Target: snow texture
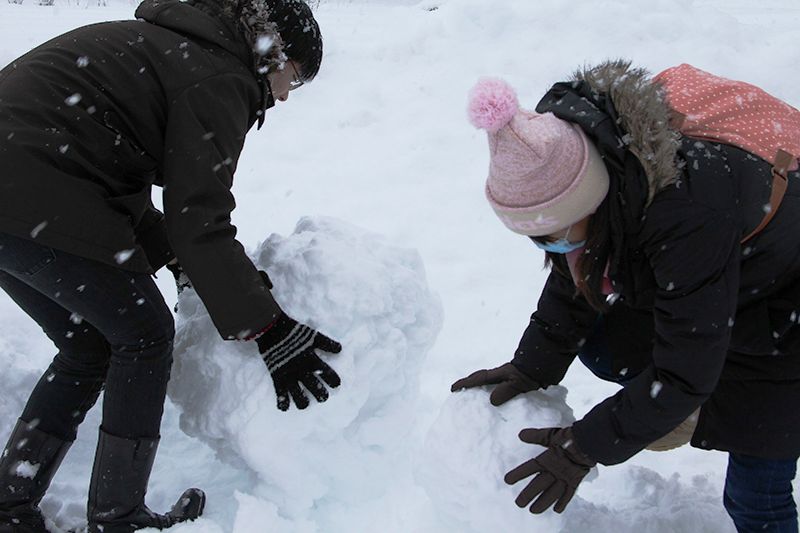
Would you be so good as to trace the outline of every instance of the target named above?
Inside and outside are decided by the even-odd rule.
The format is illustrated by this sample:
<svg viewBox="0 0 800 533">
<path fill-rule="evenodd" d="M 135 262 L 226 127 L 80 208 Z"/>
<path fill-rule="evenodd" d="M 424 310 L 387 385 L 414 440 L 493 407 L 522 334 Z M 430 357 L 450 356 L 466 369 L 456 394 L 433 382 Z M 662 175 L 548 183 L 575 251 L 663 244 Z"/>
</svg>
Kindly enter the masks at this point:
<svg viewBox="0 0 800 533">
<path fill-rule="evenodd" d="M 336 513 L 340 505 L 353 505 L 383 496 L 403 457 L 416 414 L 420 367 L 442 324 L 440 300 L 428 288 L 422 263 L 416 252 L 391 245 L 387 240 L 334 219 L 304 218 L 290 237 L 272 236 L 255 251 L 254 262 L 270 274 L 276 299 L 287 314 L 342 342 L 344 349 L 340 355 L 322 355 L 341 376 L 342 385 L 323 406 L 314 403 L 304 411 L 278 412 L 273 385 L 254 343 L 221 341 L 194 290 L 184 291 L 179 300 L 179 317 L 170 398 L 183 409 L 181 428 L 207 442 L 221 455 L 252 470 L 259 478 L 258 495 L 295 519 L 314 511 L 315 518 Z"/>
<path fill-rule="evenodd" d="M 177 323 L 182 332 L 172 394 L 183 406 L 181 410 L 168 400 L 162 425 L 162 440 L 147 495 L 148 505 L 163 513 L 186 487 L 198 486 L 209 494 L 204 518 L 172 528 L 176 533 L 469 533 L 492 520 L 491 531 L 525 532 L 577 531 L 733 533 L 734 529 L 721 504 L 727 454 L 695 450 L 689 446 L 665 453 L 643 452 L 619 466 L 599 467 L 597 479 L 585 482 L 561 519 L 552 515 L 531 516 L 512 502 L 522 483 L 506 488 L 499 475 L 535 454 L 535 448 L 517 440 L 517 431 L 543 422 L 541 394 L 497 410 L 489 407 L 485 390 L 450 394 L 449 384 L 476 369 L 496 366 L 510 359 L 546 279 L 541 253 L 526 240 L 505 230 L 483 197 L 489 155 L 485 133 L 471 127 L 465 116 L 468 91 L 483 76 L 505 78 L 515 89 L 521 106 L 530 110 L 552 84 L 582 65 L 623 56 L 655 72 L 685 62 L 729 78 L 752 82 L 798 108 L 797 31 L 800 9 L 795 0 L 652 0 L 644 10 L 637 0 L 323 0 L 316 12 L 325 40 L 325 57 L 317 78 L 268 111 L 264 128 L 249 135 L 233 184 L 238 208 L 233 213 L 239 238 L 248 248 L 274 232 L 288 236 L 304 215 L 326 215 L 368 228 L 385 237 L 370 240 L 358 229 L 337 240 L 327 230 L 309 233 L 324 236 L 325 252 L 301 251 L 301 234 L 271 240 L 298 271 L 284 268 L 281 257 L 256 255 L 278 286 L 277 295 L 290 312 L 343 342 L 347 348 L 337 356 L 323 356 L 344 378 L 329 401 L 301 412 L 278 413 L 271 383 L 252 343 L 222 344 L 198 303 L 184 297 Z M 0 2 L 0 64 L 4 65 L 41 43 L 72 28 L 104 20 L 132 19 L 136 0 L 55 0 L 54 6 Z M 30 391 L 56 352 L 45 334 L 0 291 L 0 445 L 5 443 Z M 55 533 L 85 526 L 86 497 L 101 411 L 99 405 L 90 412 L 41 506 Z M 430 287 L 441 295 L 445 318 L 434 346 L 412 354 L 410 346 L 427 346 L 436 326 L 433 316 L 423 316 L 424 300 L 402 301 L 393 286 L 419 287 L 418 298 L 427 293 L 417 285 L 388 268 L 376 279 L 357 287 L 350 276 L 365 279 L 353 265 L 371 256 L 344 246 L 349 239 L 419 250 Z M 576 419 L 618 388 L 598 380 L 579 364 L 573 364 L 563 382 Z M 381 309 L 404 309 L 420 319 L 419 337 L 411 338 L 412 325 L 392 325 Z M 377 329 L 382 324 L 399 338 L 409 335 L 404 353 L 393 345 L 387 350 Z M 171 306 L 176 301 L 172 276 L 162 273 L 156 281 Z M 338 242 L 346 255 L 323 260 L 343 271 L 314 270 Z M 310 283 L 309 290 L 286 293 L 293 276 Z M 76 56 L 75 71 L 93 66 L 94 57 Z M 188 357 L 208 373 L 192 377 Z M 403 377 L 386 375 L 390 367 L 403 368 Z M 191 350 L 186 328 L 198 333 Z M 366 492 L 369 496 L 354 504 L 343 504 Z M 481 465 L 494 468 L 481 479 Z M 381 269 L 367 262 L 367 273 Z M 43 231 L 57 230 L 54 220 Z"/>
<path fill-rule="evenodd" d="M 520 430 L 529 427 L 562 427 L 574 422 L 573 412 L 566 403 L 567 389 L 557 386 L 521 396 L 499 407 L 492 407 L 486 390 L 464 391 L 450 397 L 443 405 L 425 440 L 425 444 L 415 464 L 415 476 L 435 506 L 441 522 L 441 531 L 475 532 L 500 531 L 570 532 L 593 531 L 628 533 L 726 532 L 728 517 L 719 504 L 717 489 L 704 476 L 695 476 L 689 485 L 682 483 L 677 473 L 667 480 L 650 469 L 637 467 L 625 472 L 620 482 L 618 470 L 606 469 L 599 476 L 596 468 L 590 471 L 564 513 L 559 515 L 551 510 L 533 518 L 527 510 L 517 508 L 513 500 L 532 478 L 527 478 L 510 487 L 502 480 L 506 472 L 544 451 L 541 446 L 522 443 L 517 436 Z M 607 493 L 602 504 L 592 503 L 581 496 L 593 490 Z M 623 490 L 608 491 L 610 486 Z"/>
<path fill-rule="evenodd" d="M 16 464 L 14 471 L 16 476 L 30 479 L 34 478 L 40 467 L 39 463 L 32 463 L 28 461 L 21 461 Z"/>
<path fill-rule="evenodd" d="M 519 430 L 528 427 L 564 427 L 575 421 L 572 411 L 565 402 L 567 391 L 562 387 L 551 387 L 545 391 L 538 391 L 515 399 L 499 407 L 492 407 L 486 390 L 466 390 L 453 395 L 444 403 L 427 436 L 423 450 L 415 466 L 415 476 L 433 502 L 447 531 L 522 531 L 532 526 L 529 513 L 518 509 L 513 503 L 516 496 L 531 478 L 510 486 L 502 480 L 506 472 L 544 451 L 544 447 L 524 443 L 518 439 Z M 555 513 L 549 512 L 536 521 L 536 527 L 544 531 L 559 531 L 564 519 Z"/>
</svg>

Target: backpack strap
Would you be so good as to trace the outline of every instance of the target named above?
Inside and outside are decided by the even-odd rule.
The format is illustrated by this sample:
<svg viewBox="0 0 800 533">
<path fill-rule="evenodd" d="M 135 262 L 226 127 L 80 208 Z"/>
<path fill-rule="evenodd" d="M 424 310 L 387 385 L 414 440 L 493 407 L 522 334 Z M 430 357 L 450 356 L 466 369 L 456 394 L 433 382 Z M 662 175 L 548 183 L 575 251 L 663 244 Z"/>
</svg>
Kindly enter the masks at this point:
<svg viewBox="0 0 800 533">
<path fill-rule="evenodd" d="M 795 158 L 792 154 L 781 149 L 779 149 L 776 155 L 774 164 L 772 168 L 773 181 L 769 204 L 769 209 L 765 216 L 760 223 L 751 233 L 741 240 L 742 245 L 762 231 L 774 217 L 787 189 L 788 183 L 788 169 Z"/>
</svg>

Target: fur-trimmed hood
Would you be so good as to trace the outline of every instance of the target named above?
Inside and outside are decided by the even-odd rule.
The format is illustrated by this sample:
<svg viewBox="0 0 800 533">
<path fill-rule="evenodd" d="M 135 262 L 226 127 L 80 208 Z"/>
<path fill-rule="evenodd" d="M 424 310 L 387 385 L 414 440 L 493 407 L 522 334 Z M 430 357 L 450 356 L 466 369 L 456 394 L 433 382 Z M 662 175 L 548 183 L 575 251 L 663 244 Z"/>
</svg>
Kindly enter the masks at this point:
<svg viewBox="0 0 800 533">
<path fill-rule="evenodd" d="M 658 83 L 653 81 L 648 71 L 642 68 L 631 67 L 631 61 L 619 60 L 605 61 L 598 65 L 581 69 L 573 74 L 573 81 L 582 81 L 588 84 L 593 92 L 607 94 L 613 103 L 622 127 L 627 133 L 621 140 L 638 159 L 644 169 L 648 179 L 648 205 L 658 191 L 675 182 L 679 175 L 679 167 L 676 155 L 679 145 L 680 134 L 670 128 L 670 110 L 665 101 L 663 90 Z"/>
<path fill-rule="evenodd" d="M 223 14 L 235 21 L 239 30 L 244 37 L 253 53 L 256 71 L 259 74 L 264 75 L 275 68 L 281 68 L 288 59 L 284 51 L 284 45 L 276 24 L 269 20 L 270 11 L 265 0 L 221 0 Z"/>
<path fill-rule="evenodd" d="M 283 42 L 275 24 L 268 19 L 269 13 L 265 0 L 187 0 L 143 0 L 136 12 L 136 17 L 166 27 L 191 35 L 195 35 L 224 48 L 240 57 L 254 72 L 258 76 L 265 76 L 267 72 L 275 67 L 279 68 L 288 59 L 283 48 Z M 186 9 L 196 9 L 208 15 L 205 19 L 191 15 Z"/>
</svg>

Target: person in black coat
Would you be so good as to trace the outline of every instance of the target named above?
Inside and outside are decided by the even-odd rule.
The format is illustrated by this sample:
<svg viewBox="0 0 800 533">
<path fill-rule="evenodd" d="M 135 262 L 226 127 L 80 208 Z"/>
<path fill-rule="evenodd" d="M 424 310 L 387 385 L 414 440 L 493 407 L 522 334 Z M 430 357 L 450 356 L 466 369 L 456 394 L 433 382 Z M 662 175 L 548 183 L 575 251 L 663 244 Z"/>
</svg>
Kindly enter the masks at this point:
<svg viewBox="0 0 800 533">
<path fill-rule="evenodd" d="M 522 393 L 559 383 L 576 356 L 599 377 L 624 385 L 618 393 L 600 403 L 569 428 L 523 429 L 521 440 L 546 446 L 548 450 L 505 475 L 512 484 L 538 473 L 517 497 L 517 504 L 537 514 L 551 507 L 563 511 L 581 480 L 594 464 L 614 465 L 625 461 L 646 447 L 668 449 L 690 441 L 697 448 L 730 452 L 723 503 L 739 531 L 797 531 L 797 516 L 791 485 L 800 451 L 800 402 L 800 215 L 800 174 L 795 163 L 782 204 L 766 227 L 745 243 L 740 242 L 760 224 L 769 205 L 773 177 L 770 163 L 734 146 L 681 136 L 669 126 L 671 116 L 659 83 L 625 61 L 612 61 L 578 72 L 572 80 L 555 85 L 536 106 L 537 114 L 518 109 L 513 91 L 500 81 L 486 81 L 475 87 L 470 106 L 474 125 L 488 130 L 492 155 L 486 193 L 490 203 L 505 225 L 545 249 L 551 270 L 535 311 L 511 362 L 491 370 L 481 370 L 453 384 L 452 390 L 494 384 L 490 400 L 497 406 Z"/>
<path fill-rule="evenodd" d="M 180 285 L 192 284 L 203 301 L 223 339 L 255 340 L 275 384 L 279 409 L 309 406 L 308 390 L 319 402 L 328 398 L 328 388 L 339 386 L 339 377 L 314 351 L 339 352 L 341 345 L 283 313 L 271 295 L 269 279 L 253 265 L 236 238 L 230 216 L 235 204 L 230 188 L 246 134 L 254 124 L 262 125 L 268 109 L 317 75 L 322 57 L 322 38 L 309 6 L 300 0 L 146 0 L 136 11 L 137 20 L 93 24 L 57 37 L 12 62 L 0 72 L 0 286 L 51 337 L 59 352 L 33 391 L 0 459 L 0 532 L 43 532 L 46 524 L 37 506 L 74 438 L 79 425 L 104 388 L 103 417 L 90 485 L 88 512 L 89 532 L 127 532 L 146 527 L 164 528 L 201 514 L 206 497 L 197 489 L 188 490 L 169 513 L 160 516 L 145 507 L 144 497 L 155 454 L 172 358 L 174 327 L 172 316 L 150 275 L 168 263 Z M 152 186 L 163 188 L 163 215 L 151 203 Z M 24 465 L 39 465 L 32 474 Z"/>
</svg>

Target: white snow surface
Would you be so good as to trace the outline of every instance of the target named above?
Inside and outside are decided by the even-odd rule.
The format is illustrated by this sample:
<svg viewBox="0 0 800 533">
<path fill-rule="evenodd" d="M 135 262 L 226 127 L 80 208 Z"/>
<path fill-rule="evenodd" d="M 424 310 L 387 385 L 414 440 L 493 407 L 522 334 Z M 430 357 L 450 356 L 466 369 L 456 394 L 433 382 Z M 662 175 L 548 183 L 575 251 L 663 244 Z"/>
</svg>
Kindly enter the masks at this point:
<svg viewBox="0 0 800 533">
<path fill-rule="evenodd" d="M 150 507 L 164 512 L 187 486 L 202 487 L 209 496 L 204 518 L 172 529 L 183 533 L 340 532 L 616 531 L 733 533 L 721 501 L 727 455 L 684 447 L 667 453 L 642 452 L 625 464 L 598 468 L 596 478 L 585 481 L 565 514 L 533 516 L 513 504 L 523 482 L 507 488 L 502 473 L 533 456 L 538 448 L 519 442 L 517 432 L 527 426 L 568 423 L 616 390 L 575 363 L 558 389 L 528 395 L 498 409 L 490 407 L 486 390 L 450 394 L 449 383 L 475 369 L 499 365 L 511 357 L 544 282 L 541 252 L 501 226 L 482 195 L 488 160 L 485 133 L 472 129 L 465 117 L 466 93 L 480 76 L 500 76 L 513 84 L 523 107 L 532 108 L 548 87 L 582 65 L 624 56 L 654 72 L 684 62 L 715 73 L 755 83 L 798 108 L 800 6 L 793 0 L 658 0 L 540 1 L 430 0 L 324 0 L 317 11 L 325 42 L 325 59 L 319 76 L 269 112 L 264 130 L 249 136 L 233 186 L 238 206 L 233 216 L 242 242 L 276 282 L 276 297 L 293 315 L 343 342 L 343 353 L 324 357 L 342 376 L 343 384 L 325 404 L 278 413 L 270 381 L 252 343 L 221 342 L 191 293 L 181 300 L 175 370 L 162 426 L 162 441 L 148 493 Z M 131 18 L 136 4 L 123 0 L 56 0 L 52 7 L 25 0 L 22 4 L 0 3 L 0 63 L 5 64 L 47 39 L 85 23 Z M 37 326 L 0 292 L 0 441 L 6 439 L 32 388 L 55 351 Z M 85 503 L 100 414 L 99 405 L 90 413 L 41 506 L 56 532 L 85 525 Z M 156 280 L 170 305 L 177 300 L 169 273 Z"/>
<path fill-rule="evenodd" d="M 304 218 L 289 238 L 274 235 L 255 250 L 254 263 L 269 273 L 277 301 L 289 315 L 340 341 L 346 349 L 335 357 L 322 355 L 339 374 L 343 383 L 323 406 L 314 405 L 303 412 L 277 410 L 275 390 L 253 343 L 222 341 L 194 291 L 185 291 L 179 300 L 179 318 L 170 396 L 182 410 L 181 427 L 189 434 L 208 442 L 220 455 L 246 465 L 260 480 L 255 490 L 264 501 L 260 505 L 278 506 L 285 515 L 298 519 L 311 513 L 323 532 L 331 522 L 346 530 L 348 523 L 340 508 L 361 506 L 384 497 L 392 484 L 386 482 L 401 476 L 408 462 L 408 443 L 418 409 L 418 385 L 423 360 L 441 327 L 442 315 L 439 299 L 429 291 L 420 257 L 415 251 L 400 249 L 380 237 L 335 220 Z"/>
</svg>

